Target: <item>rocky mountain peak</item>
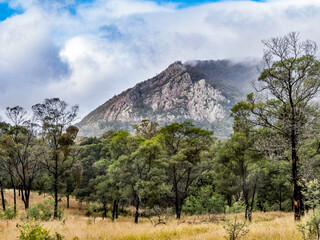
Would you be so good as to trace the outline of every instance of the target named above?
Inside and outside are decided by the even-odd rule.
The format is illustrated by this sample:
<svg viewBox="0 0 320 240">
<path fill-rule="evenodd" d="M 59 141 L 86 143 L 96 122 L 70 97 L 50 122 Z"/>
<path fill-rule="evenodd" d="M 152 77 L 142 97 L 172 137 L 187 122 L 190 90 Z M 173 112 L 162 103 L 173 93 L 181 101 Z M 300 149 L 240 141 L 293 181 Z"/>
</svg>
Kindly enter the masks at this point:
<svg viewBox="0 0 320 240">
<path fill-rule="evenodd" d="M 172 64 L 165 70 L 153 78 L 142 82 L 131 88 L 112 98 L 89 114 L 78 124 L 81 136 L 101 135 L 106 131 L 112 129 L 116 130 L 121 129 L 132 131 L 132 126 L 144 119 L 149 119 L 157 122 L 162 125 L 174 122 L 190 121 L 205 128 L 215 131 L 216 135 L 223 137 L 231 133 L 230 109 L 241 94 L 237 85 L 241 79 L 236 73 L 238 83 L 232 84 L 232 73 L 224 81 L 222 72 L 226 72 L 231 71 L 235 68 L 239 70 L 239 75 L 251 75 L 252 66 L 232 65 L 228 61 L 224 62 L 217 61 L 207 62 L 198 61 L 194 64 L 184 64 L 178 61 Z"/>
</svg>

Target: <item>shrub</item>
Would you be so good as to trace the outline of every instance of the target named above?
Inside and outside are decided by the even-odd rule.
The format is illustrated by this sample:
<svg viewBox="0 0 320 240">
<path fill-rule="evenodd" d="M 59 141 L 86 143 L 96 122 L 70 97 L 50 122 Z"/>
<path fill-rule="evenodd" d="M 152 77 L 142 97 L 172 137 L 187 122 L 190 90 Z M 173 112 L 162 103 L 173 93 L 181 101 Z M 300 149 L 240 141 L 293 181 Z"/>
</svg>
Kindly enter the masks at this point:
<svg viewBox="0 0 320 240">
<path fill-rule="evenodd" d="M 238 213 L 243 212 L 245 211 L 245 207 L 243 203 L 241 202 L 235 202 L 231 207 L 227 207 L 226 213 Z"/>
<path fill-rule="evenodd" d="M 91 216 L 96 217 L 102 210 L 103 209 L 102 204 L 95 202 L 90 202 L 87 209 L 86 216 Z"/>
<path fill-rule="evenodd" d="M 249 230 L 248 228 L 247 230 L 246 222 L 239 222 L 237 219 L 238 216 L 237 215 L 234 217 L 234 221 L 227 221 L 227 223 L 224 227 L 224 228 L 227 232 L 228 235 L 224 237 L 226 238 L 224 239 L 231 240 L 235 240 L 240 239 L 247 234 L 248 234 Z"/>
<path fill-rule="evenodd" d="M 57 216 L 60 221 L 64 216 L 64 210 L 62 208 L 58 207 L 57 212 Z"/>
<path fill-rule="evenodd" d="M 17 215 L 17 214 L 11 206 L 7 206 L 5 211 L 3 215 L 2 213 L 0 216 L 0 218 L 4 219 L 8 219 L 9 220 L 14 219 Z"/>
<path fill-rule="evenodd" d="M 34 219 L 37 220 L 41 220 L 46 221 L 50 220 L 53 216 L 54 202 L 53 200 L 46 200 L 42 203 L 37 203 L 31 206 L 27 213 L 28 218 Z M 58 208 L 58 217 L 60 220 L 63 216 L 63 210 L 60 208 Z"/>
<path fill-rule="evenodd" d="M 192 195 L 187 198 L 185 203 L 183 207 L 183 211 L 190 215 L 206 213 L 219 213 L 224 212 L 225 204 L 223 197 L 218 194 L 212 192 L 212 190 L 210 186 L 206 186 L 208 187 L 202 187 L 198 192 L 196 195 Z"/>
<path fill-rule="evenodd" d="M 303 237 L 304 240 L 311 240 L 315 239 L 319 240 L 320 238 L 320 209 L 316 209 L 316 210 L 310 217 L 308 221 L 304 224 L 299 224 L 299 231 L 302 233 Z"/>
<path fill-rule="evenodd" d="M 47 230 L 48 229 L 43 228 L 43 225 L 39 225 L 35 224 L 32 222 L 29 223 L 26 223 L 22 225 L 20 225 L 16 224 L 20 231 L 19 239 L 24 240 L 63 240 L 64 238 L 64 236 L 58 233 L 55 234 L 55 236 L 49 236 L 51 229 Z"/>
</svg>

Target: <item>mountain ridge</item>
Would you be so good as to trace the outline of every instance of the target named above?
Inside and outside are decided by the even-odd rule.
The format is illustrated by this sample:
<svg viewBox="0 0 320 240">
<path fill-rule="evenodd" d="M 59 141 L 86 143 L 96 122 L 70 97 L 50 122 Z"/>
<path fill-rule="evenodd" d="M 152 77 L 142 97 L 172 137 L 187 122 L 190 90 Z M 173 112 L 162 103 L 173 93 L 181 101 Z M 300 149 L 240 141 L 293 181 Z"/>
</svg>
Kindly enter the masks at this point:
<svg viewBox="0 0 320 240">
<path fill-rule="evenodd" d="M 218 137 L 228 136 L 232 131 L 231 126 L 230 111 L 231 107 L 245 95 L 245 90 L 250 81 L 256 77 L 256 64 L 234 63 L 228 60 L 209 60 L 207 61 L 195 61 L 183 63 L 179 61 L 172 64 L 158 75 L 154 77 L 139 83 L 132 87 L 113 97 L 84 117 L 77 125 L 80 129 L 79 136 L 98 136 L 111 129 L 116 130 L 123 129 L 133 132 L 132 125 L 137 123 L 146 118 L 164 125 L 173 122 L 190 121 L 207 129 L 214 130 Z"/>
</svg>

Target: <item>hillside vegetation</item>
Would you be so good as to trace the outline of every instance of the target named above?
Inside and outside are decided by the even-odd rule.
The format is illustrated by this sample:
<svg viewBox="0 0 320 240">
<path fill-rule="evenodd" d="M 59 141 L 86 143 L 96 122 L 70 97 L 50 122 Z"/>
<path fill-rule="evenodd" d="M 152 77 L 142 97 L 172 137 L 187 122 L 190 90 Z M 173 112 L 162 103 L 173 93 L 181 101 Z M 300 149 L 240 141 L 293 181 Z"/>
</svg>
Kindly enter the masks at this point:
<svg viewBox="0 0 320 240">
<path fill-rule="evenodd" d="M 285 36 L 265 41 L 264 62 L 265 67 L 255 85 L 256 92 L 248 94 L 246 100 L 238 102 L 231 109 L 233 132 L 228 139 L 220 140 L 215 133 L 188 121 L 170 123 L 162 125 L 149 119 L 144 119 L 133 126 L 134 132 L 122 130 L 109 130 L 99 137 L 78 138 L 79 129 L 72 124 L 77 117 L 78 105 L 70 106 L 58 98 L 47 99 L 33 106 L 31 115 L 20 106 L 8 107 L 6 113 L 10 122 L 0 122 L 0 189 L 2 209 L 0 215 L 7 227 L 2 230 L 5 235 L 15 236 L 13 221 L 22 221 L 17 226 L 21 233 L 20 239 L 36 239 L 28 235 L 39 235 L 38 239 L 63 240 L 62 234 L 73 240 L 80 238 L 91 239 L 220 239 L 224 236 L 228 239 L 320 239 L 320 233 L 320 128 L 320 110 L 318 100 L 320 89 L 320 61 L 316 58 L 317 45 L 311 41 L 300 42 L 298 33 L 292 32 Z M 172 71 L 161 74 L 175 75 L 176 82 L 191 82 L 195 92 L 212 95 L 217 100 L 225 100 L 202 79 L 194 81 L 192 77 L 201 76 L 196 71 L 180 76 L 181 69 L 186 67 L 178 63 L 171 66 Z M 50 223 L 55 225 L 58 232 L 55 236 L 49 236 Z M 203 116 L 205 109 L 199 106 L 193 114 Z M 44 227 L 29 221 L 33 219 L 46 222 Z M 207 103 L 219 112 L 215 101 L 211 104 Z M 162 79 L 174 84 L 168 77 Z"/>
</svg>

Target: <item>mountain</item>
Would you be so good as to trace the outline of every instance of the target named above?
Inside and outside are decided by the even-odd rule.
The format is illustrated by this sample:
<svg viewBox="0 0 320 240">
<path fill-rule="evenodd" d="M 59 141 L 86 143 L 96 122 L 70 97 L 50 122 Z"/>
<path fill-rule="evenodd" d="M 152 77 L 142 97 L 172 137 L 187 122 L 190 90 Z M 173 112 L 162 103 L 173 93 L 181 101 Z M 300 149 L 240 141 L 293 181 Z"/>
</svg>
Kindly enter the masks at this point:
<svg viewBox="0 0 320 240">
<path fill-rule="evenodd" d="M 123 129 L 133 132 L 132 126 L 144 119 L 149 119 L 163 125 L 174 122 L 190 121 L 201 127 L 214 131 L 216 136 L 221 138 L 226 137 L 232 132 L 232 120 L 229 116 L 231 107 L 238 101 L 245 97 L 250 89 L 250 82 L 258 77 L 257 63 L 234 63 L 228 60 L 222 60 L 212 61 L 192 61 L 184 63 L 178 62 L 173 63 L 165 70 L 156 76 L 148 80 L 144 81 L 112 98 L 94 110 L 81 120 L 77 125 L 80 129 L 79 136 L 98 136 L 111 129 L 116 130 Z"/>
</svg>

